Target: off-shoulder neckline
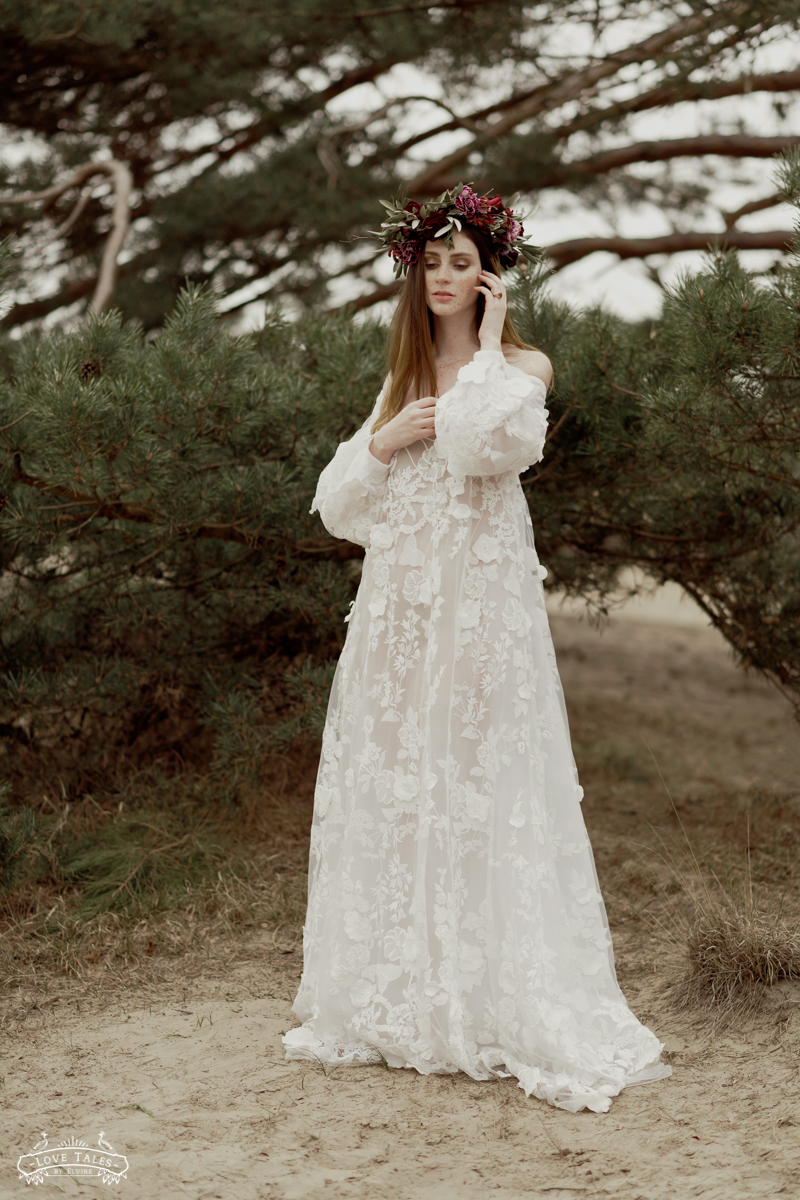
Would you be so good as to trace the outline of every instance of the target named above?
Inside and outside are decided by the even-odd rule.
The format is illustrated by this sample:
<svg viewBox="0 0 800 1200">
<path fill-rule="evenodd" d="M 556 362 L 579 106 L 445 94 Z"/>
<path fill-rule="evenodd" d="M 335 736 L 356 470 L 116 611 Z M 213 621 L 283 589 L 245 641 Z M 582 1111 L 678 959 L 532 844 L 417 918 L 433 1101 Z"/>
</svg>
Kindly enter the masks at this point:
<svg viewBox="0 0 800 1200">
<path fill-rule="evenodd" d="M 442 400 L 454 391 L 459 381 L 458 377 L 463 369 L 472 363 L 477 354 L 500 354 L 505 364 L 510 367 L 520 372 L 525 378 L 536 381 L 547 391 L 547 384 L 538 376 L 524 371 L 513 363 L 509 362 L 502 350 L 498 351 L 492 350 L 490 351 L 478 350 L 472 358 L 460 368 L 456 378 L 456 382 L 442 394 L 436 397 L 437 401 Z M 378 399 L 381 400 L 385 392 L 389 377 L 387 376 Z M 402 406 L 405 408 L 406 404 Z"/>
</svg>

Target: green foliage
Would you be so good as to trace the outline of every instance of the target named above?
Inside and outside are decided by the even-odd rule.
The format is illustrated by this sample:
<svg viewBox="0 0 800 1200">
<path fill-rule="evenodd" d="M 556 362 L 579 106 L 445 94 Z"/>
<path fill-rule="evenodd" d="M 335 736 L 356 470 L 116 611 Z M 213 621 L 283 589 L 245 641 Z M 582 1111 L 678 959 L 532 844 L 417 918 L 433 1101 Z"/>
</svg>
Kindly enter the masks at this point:
<svg viewBox="0 0 800 1200">
<path fill-rule="evenodd" d="M 35 714 L 31 745 L 18 748 L 31 761 L 42 744 L 57 746 L 76 788 L 106 787 L 115 770 L 170 751 L 204 757 L 210 728 L 217 736 L 212 769 L 232 797 L 258 767 L 258 754 L 309 729 L 323 700 L 298 712 L 298 678 L 323 691 L 357 577 L 358 548 L 336 544 L 309 513 L 316 479 L 340 439 L 349 435 L 372 403 L 382 378 L 383 335 L 377 326 L 321 317 L 290 326 L 275 314 L 260 335 L 234 338 L 218 326 L 211 297 L 189 288 L 157 339 L 148 340 L 114 313 L 92 318 L 75 333 L 25 337 L 14 347 L 13 376 L 0 391 L 0 495 L 0 561 L 2 568 L 0 722 L 18 734 L 21 720 Z M 261 721 L 253 719 L 254 679 L 266 688 Z"/>
<path fill-rule="evenodd" d="M 28 334 L 9 347 L 10 373 L 0 388 L 0 761 L 15 804 L 0 813 L 0 882 L 7 888 L 38 845 L 35 826 L 18 804 L 60 778 L 66 799 L 91 793 L 103 798 L 104 823 L 75 835 L 60 829 L 45 857 L 52 879 L 78 890 L 92 909 L 166 902 L 171 887 L 217 861 L 190 820 L 207 802 L 243 803 L 261 795 L 269 759 L 321 734 L 327 696 L 360 572 L 360 549 L 331 539 L 309 509 L 320 470 L 367 413 L 381 384 L 385 331 L 378 325 L 318 315 L 291 324 L 274 311 L 260 333 L 233 338 L 219 323 L 210 294 L 189 286 L 158 337 L 148 337 L 113 313 L 93 318 L 71 333 Z M 662 319 L 633 326 L 598 309 L 578 313 L 548 298 L 541 272 L 520 277 L 511 299 L 523 335 L 551 355 L 555 370 L 546 458 L 523 480 L 549 582 L 605 607 L 621 566 L 638 565 L 655 581 L 675 580 L 703 606 L 739 656 L 797 696 L 800 687 L 800 257 L 766 281 L 744 272 L 735 254 L 711 254 L 703 268 L 667 291 Z M 115 798 L 142 769 L 161 773 L 161 782 L 113 818 Z M 167 820 L 173 778 L 190 778 L 184 806 Z"/>
<path fill-rule="evenodd" d="M 30 808 L 24 807 L 17 811 L 11 810 L 7 804 L 8 785 L 0 782 L 0 897 L 12 891 L 21 878 L 26 856 L 34 840 L 36 832 L 36 822 L 34 813 Z"/>
<path fill-rule="evenodd" d="M 572 313 L 524 292 L 517 301 L 521 327 L 553 358 L 555 370 L 550 437 L 544 461 L 525 481 L 541 556 L 562 589 L 594 599 L 602 609 L 621 565 L 636 565 L 657 582 L 676 581 L 703 607 L 734 648 L 739 660 L 763 671 L 796 694 L 800 691 L 800 322 L 800 258 L 765 283 L 743 269 L 735 253 L 710 255 L 703 270 L 666 291 L 661 321 L 631 326 L 600 311 Z"/>
<path fill-rule="evenodd" d="M 171 907 L 176 895 L 184 895 L 187 885 L 198 882 L 220 861 L 221 844 L 196 829 L 180 830 L 181 822 L 168 812 L 140 812 L 104 824 L 101 828 L 74 839 L 66 839 L 59 849 L 56 872 L 60 884 L 78 891 L 78 910 L 83 918 L 110 910 L 123 911 L 133 915 L 153 909 Z"/>
</svg>

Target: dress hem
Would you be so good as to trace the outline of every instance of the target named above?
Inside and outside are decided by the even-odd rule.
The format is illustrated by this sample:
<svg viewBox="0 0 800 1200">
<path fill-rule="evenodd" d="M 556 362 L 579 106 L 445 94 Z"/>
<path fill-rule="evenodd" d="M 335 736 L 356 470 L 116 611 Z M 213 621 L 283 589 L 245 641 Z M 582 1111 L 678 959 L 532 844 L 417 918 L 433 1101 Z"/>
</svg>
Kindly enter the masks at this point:
<svg viewBox="0 0 800 1200">
<path fill-rule="evenodd" d="M 367 1042 L 318 1038 L 306 1024 L 289 1030 L 282 1038 L 286 1059 L 312 1061 L 329 1066 L 381 1065 L 388 1067 L 413 1069 L 423 1075 L 464 1073 L 476 1081 L 484 1082 L 514 1077 L 528 1098 L 533 1096 L 574 1114 L 585 1109 L 598 1113 L 608 1112 L 613 1099 L 625 1088 L 657 1081 L 672 1076 L 672 1068 L 656 1058 L 630 1071 L 619 1065 L 609 1065 L 608 1074 L 591 1081 L 569 1080 L 563 1072 L 556 1073 L 520 1062 L 498 1047 L 487 1048 L 468 1063 L 457 1064 L 423 1060 L 412 1052 L 406 1057 L 395 1049 L 381 1049 Z"/>
</svg>

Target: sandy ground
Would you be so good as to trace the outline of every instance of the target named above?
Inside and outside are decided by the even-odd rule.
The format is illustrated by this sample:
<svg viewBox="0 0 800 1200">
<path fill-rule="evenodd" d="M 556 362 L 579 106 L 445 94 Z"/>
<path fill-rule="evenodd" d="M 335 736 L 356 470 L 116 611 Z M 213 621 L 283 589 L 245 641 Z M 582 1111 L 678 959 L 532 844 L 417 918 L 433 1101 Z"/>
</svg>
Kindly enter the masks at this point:
<svg viewBox="0 0 800 1200">
<path fill-rule="evenodd" d="M 633 1009 L 665 1040 L 675 1075 L 669 1080 L 623 1092 L 607 1115 L 567 1114 L 525 1097 L 511 1081 L 478 1084 L 463 1076 L 431 1077 L 380 1067 L 327 1069 L 283 1060 L 279 1035 L 293 1023 L 290 1007 L 302 963 L 296 940 L 262 929 L 233 944 L 216 943 L 202 972 L 187 974 L 179 961 L 154 956 L 151 982 L 109 992 L 90 967 L 81 995 L 53 980 L 47 995 L 16 992 L 5 1000 L 7 1025 L 0 1091 L 3 1128 L 0 1197 L 24 1195 L 15 1162 L 47 1133 L 51 1144 L 72 1134 L 96 1146 L 99 1131 L 130 1163 L 119 1193 L 144 1200 L 179 1197 L 267 1200 L 496 1197 L 501 1200 L 578 1200 L 609 1196 L 629 1200 L 668 1200 L 800 1196 L 800 985 L 780 984 L 772 1004 L 751 1028 L 713 1034 L 694 1012 L 674 1013 L 665 1000 L 672 953 L 647 915 L 657 900 L 653 882 L 674 870 L 662 847 L 681 832 L 653 760 L 654 756 L 701 861 L 718 862 L 750 845 L 755 878 L 794 893 L 796 846 L 800 830 L 800 737 L 786 701 L 766 684 L 735 669 L 717 635 L 699 626 L 615 621 L 601 635 L 573 616 L 552 620 L 586 798 L 585 811 L 609 908 L 620 980 Z M 106 1194 L 104 1184 L 62 1176 L 43 1185 L 43 1192 L 86 1197 Z"/>
</svg>

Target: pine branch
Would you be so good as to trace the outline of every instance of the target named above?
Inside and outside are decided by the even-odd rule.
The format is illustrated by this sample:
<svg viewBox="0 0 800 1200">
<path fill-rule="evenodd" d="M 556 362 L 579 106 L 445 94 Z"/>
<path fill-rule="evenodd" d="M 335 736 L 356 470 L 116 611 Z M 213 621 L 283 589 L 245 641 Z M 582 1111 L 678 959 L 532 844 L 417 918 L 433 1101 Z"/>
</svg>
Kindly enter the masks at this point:
<svg viewBox="0 0 800 1200">
<path fill-rule="evenodd" d="M 746 204 L 732 212 L 720 211 L 727 229 L 733 229 L 739 219 L 743 216 L 756 212 L 762 211 L 786 202 L 788 198 L 786 193 L 782 191 L 767 197 Z"/>
<path fill-rule="evenodd" d="M 796 231 L 784 230 L 752 232 L 730 229 L 723 232 L 699 233 L 695 232 L 679 233 L 650 238 L 599 237 L 578 239 L 549 246 L 545 252 L 552 262 L 556 271 L 597 251 L 605 251 L 618 255 L 620 259 L 645 258 L 654 254 L 670 254 L 690 250 L 707 250 L 717 245 L 722 249 L 765 249 L 783 251 L 789 251 L 797 236 Z"/>
<path fill-rule="evenodd" d="M 732 80 L 691 82 L 684 81 L 676 85 L 660 85 L 645 92 L 605 107 L 591 109 L 553 131 L 553 138 L 564 139 L 577 132 L 584 132 L 607 122 L 612 122 L 630 114 L 703 100 L 720 99 L 762 91 L 774 93 L 800 91 L 800 70 L 756 75 L 744 75 Z"/>
<path fill-rule="evenodd" d="M 615 148 L 585 159 L 562 164 L 531 184 L 536 189 L 563 186 L 574 175 L 599 175 L 639 162 L 659 162 L 681 157 L 697 157 L 708 155 L 742 158 L 747 157 L 770 158 L 782 151 L 800 144 L 800 136 L 761 137 L 745 135 L 708 135 L 699 137 L 642 142 Z"/>
<path fill-rule="evenodd" d="M 353 313 L 366 309 L 381 301 L 392 298 L 399 293 L 403 285 L 402 281 L 396 281 L 380 286 L 372 291 L 330 311 Z"/>
<path fill-rule="evenodd" d="M 674 23 L 666 29 L 627 48 L 619 51 L 582 70 L 566 72 L 561 78 L 543 85 L 530 98 L 519 103 L 470 142 L 445 158 L 430 166 L 409 182 L 408 189 L 411 193 L 425 192 L 438 180 L 467 161 L 471 155 L 510 131 L 520 124 L 544 112 L 558 108 L 594 87 L 604 79 L 617 75 L 626 66 L 651 60 L 687 37 L 712 30 L 724 22 L 729 13 L 727 9 L 709 16 L 693 16 Z"/>
<path fill-rule="evenodd" d="M 90 522 L 98 518 L 144 525 L 164 525 L 157 512 L 142 505 L 131 505 L 120 499 L 102 499 L 42 480 L 29 474 L 22 468 L 19 456 L 14 457 L 12 480 L 81 507 L 82 511 L 75 513 L 62 511 L 53 523 L 59 527 L 59 533 L 78 532 Z M 253 548 L 260 548 L 266 540 L 261 530 L 243 530 L 241 523 L 220 522 L 194 525 L 182 524 L 170 526 L 170 532 L 175 538 L 209 539 L 231 542 Z M 328 558 L 341 561 L 364 556 L 361 547 L 328 537 L 296 544 L 296 551 L 313 556 L 323 554 Z"/>
</svg>

